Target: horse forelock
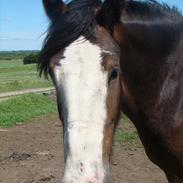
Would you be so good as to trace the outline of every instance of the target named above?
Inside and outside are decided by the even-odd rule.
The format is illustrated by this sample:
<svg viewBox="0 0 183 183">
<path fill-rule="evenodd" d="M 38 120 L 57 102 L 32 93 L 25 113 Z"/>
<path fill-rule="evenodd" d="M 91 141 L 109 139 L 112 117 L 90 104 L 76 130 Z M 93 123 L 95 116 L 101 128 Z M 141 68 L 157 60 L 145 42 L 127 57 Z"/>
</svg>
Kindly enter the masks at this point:
<svg viewBox="0 0 183 183">
<path fill-rule="evenodd" d="M 60 15 L 50 22 L 50 24 L 47 35 L 45 39 L 43 47 L 41 51 L 40 56 L 38 60 L 38 68 L 40 71 L 40 75 L 41 75 L 43 71 L 46 77 L 49 71 L 49 66 L 50 58 L 65 48 L 74 41 L 81 36 L 83 36 L 87 38 L 90 37 L 93 32 L 92 25 L 93 22 L 94 24 L 94 19 L 97 7 L 100 6 L 101 2 L 100 0 L 77 0 L 70 2 L 67 6 L 67 11 Z"/>
</svg>

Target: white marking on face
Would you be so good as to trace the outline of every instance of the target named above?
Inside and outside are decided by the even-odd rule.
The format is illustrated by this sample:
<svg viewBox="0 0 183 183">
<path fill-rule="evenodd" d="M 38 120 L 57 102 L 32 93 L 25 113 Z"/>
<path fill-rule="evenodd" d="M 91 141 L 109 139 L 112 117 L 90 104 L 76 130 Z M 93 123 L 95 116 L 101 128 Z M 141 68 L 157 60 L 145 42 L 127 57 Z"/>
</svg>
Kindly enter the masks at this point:
<svg viewBox="0 0 183 183">
<path fill-rule="evenodd" d="M 67 138 L 65 143 L 68 144 L 68 151 L 65 170 L 64 181 L 67 182 L 73 181 L 75 183 L 86 183 L 90 179 L 95 179 L 103 183 L 104 174 L 104 170 L 102 158 L 103 140 L 103 134 L 105 122 L 107 115 L 106 109 L 107 87 L 107 72 L 103 68 L 101 55 L 102 51 L 99 47 L 84 39 L 84 37 L 80 37 L 80 38 L 68 46 L 64 52 L 64 56 L 65 58 L 60 61 L 60 66 L 56 66 L 54 70 L 57 85 L 60 90 L 60 97 L 65 98 L 62 103 L 63 111 L 67 111 L 67 115 L 65 118 L 65 123 L 67 123 L 67 128 L 65 134 Z"/>
</svg>

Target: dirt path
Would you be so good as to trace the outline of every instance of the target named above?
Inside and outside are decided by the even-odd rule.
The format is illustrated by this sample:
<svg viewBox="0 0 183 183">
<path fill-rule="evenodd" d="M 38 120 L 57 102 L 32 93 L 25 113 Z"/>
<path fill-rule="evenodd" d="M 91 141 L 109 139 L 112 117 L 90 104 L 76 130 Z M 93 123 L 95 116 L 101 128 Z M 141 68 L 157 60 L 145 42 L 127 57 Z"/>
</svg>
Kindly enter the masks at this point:
<svg viewBox="0 0 183 183">
<path fill-rule="evenodd" d="M 41 117 L 33 119 L 31 123 L 17 126 L 7 130 L 0 129 L 0 183 L 59 183 L 62 175 L 63 175 L 63 160 L 62 131 L 60 123 L 56 115 L 51 115 L 48 117 Z M 113 148 L 112 165 L 112 183 L 167 183 L 164 174 L 155 166 L 149 161 L 145 155 L 142 147 L 130 147 L 127 145 L 123 145 L 115 144 Z"/>
<path fill-rule="evenodd" d="M 49 93 L 55 90 L 54 89 L 53 87 L 49 87 L 47 88 L 41 88 L 33 89 L 29 89 L 18 91 L 6 92 L 0 93 L 0 102 L 1 100 L 5 100 L 7 99 L 14 96 L 17 96 L 30 93 Z"/>
</svg>

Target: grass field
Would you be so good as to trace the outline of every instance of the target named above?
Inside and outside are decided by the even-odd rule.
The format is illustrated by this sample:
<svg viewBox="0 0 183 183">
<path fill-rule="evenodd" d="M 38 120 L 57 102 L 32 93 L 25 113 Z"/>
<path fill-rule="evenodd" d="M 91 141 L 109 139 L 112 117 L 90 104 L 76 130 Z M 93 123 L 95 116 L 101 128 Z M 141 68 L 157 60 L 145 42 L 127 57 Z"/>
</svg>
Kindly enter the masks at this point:
<svg viewBox="0 0 183 183">
<path fill-rule="evenodd" d="M 14 60 L 0 60 L 0 93 L 4 92 L 21 90 L 25 89 L 34 88 L 43 88 L 52 86 L 52 82 L 50 81 L 48 81 L 43 78 L 39 78 L 36 66 L 35 64 L 28 65 L 24 65 L 21 59 L 16 59 Z"/>
<path fill-rule="evenodd" d="M 57 112 L 57 107 L 55 102 L 50 100 L 47 96 L 40 94 L 27 94 L 29 95 L 25 95 L 18 97 L 13 98 L 6 101 L 4 101 L 0 102 L 0 127 L 6 128 L 8 127 L 12 127 L 14 124 L 27 121 L 34 117 L 47 114 L 50 113 Z"/>
</svg>

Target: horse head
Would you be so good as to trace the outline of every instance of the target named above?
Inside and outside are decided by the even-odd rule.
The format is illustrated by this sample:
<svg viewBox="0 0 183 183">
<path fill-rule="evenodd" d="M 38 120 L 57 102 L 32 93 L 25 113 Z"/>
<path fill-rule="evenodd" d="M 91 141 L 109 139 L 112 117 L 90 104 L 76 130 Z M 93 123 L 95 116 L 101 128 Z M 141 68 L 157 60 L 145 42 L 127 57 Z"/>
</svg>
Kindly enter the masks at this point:
<svg viewBox="0 0 183 183">
<path fill-rule="evenodd" d="M 124 6 L 125 2 L 120 0 L 107 0 L 103 3 L 98 0 L 76 0 L 66 5 L 60 0 L 43 0 L 45 11 L 50 20 L 50 28 L 41 53 L 39 61 L 39 65 L 40 71 L 50 75 L 56 87 L 58 108 L 60 118 L 63 124 L 64 134 L 65 170 L 63 181 L 65 183 L 110 183 L 110 176 L 109 163 L 112 141 L 114 129 L 119 117 L 120 111 L 121 80 L 120 57 L 120 49 L 117 43 L 118 39 L 116 35 L 116 41 L 113 37 L 115 33 L 115 29 L 120 23 L 121 12 Z"/>
</svg>

